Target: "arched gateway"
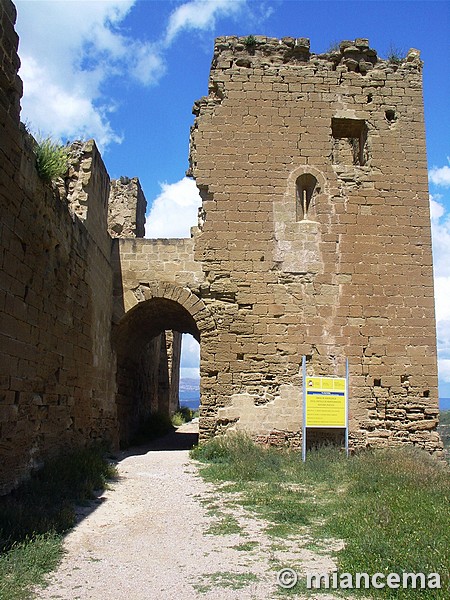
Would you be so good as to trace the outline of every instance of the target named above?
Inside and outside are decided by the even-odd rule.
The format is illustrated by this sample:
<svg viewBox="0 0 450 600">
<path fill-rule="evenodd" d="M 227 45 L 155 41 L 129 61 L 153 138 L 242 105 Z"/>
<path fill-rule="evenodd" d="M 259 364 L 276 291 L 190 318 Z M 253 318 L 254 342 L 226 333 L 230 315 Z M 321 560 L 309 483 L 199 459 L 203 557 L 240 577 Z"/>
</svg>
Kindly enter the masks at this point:
<svg viewBox="0 0 450 600">
<path fill-rule="evenodd" d="M 193 290 L 197 291 L 201 273 L 192 268 L 190 251 L 193 241 L 189 239 L 177 240 L 115 239 L 113 250 L 115 273 L 113 331 L 112 341 L 117 361 L 117 391 L 116 395 L 119 441 L 123 446 L 129 444 L 139 429 L 156 413 L 170 415 L 177 409 L 181 344 L 182 333 L 189 333 L 200 343 L 203 336 L 214 333 L 215 324 L 210 312 L 203 301 Z M 174 275 L 172 259 L 175 254 L 189 256 Z M 149 280 L 144 274 L 158 276 L 159 280 Z M 169 260 L 162 260 L 162 253 L 167 253 Z M 176 279 L 178 283 L 167 281 L 169 277 Z M 136 280 L 136 274 L 139 267 L 140 273 Z"/>
</svg>

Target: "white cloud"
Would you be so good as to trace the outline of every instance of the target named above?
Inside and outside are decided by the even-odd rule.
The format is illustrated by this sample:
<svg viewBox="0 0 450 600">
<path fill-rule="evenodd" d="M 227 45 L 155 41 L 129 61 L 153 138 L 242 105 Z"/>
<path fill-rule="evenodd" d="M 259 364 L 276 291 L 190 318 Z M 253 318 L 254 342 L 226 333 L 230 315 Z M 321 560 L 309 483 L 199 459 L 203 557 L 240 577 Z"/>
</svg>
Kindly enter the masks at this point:
<svg viewBox="0 0 450 600">
<path fill-rule="evenodd" d="M 155 84 L 164 72 L 164 65 L 157 45 L 137 40 L 121 33 L 119 29 L 120 24 L 134 5 L 136 0 L 103 0 L 99 2 L 28 1 L 17 0 L 18 15 L 17 28 L 20 39 L 19 53 L 22 65 L 19 73 L 24 82 L 24 95 L 22 101 L 22 120 L 28 121 L 32 130 L 62 138 L 81 138 L 94 137 L 100 148 L 105 148 L 109 143 L 121 141 L 121 136 L 114 132 L 109 121 L 109 114 L 115 109 L 116 103 L 112 98 L 103 94 L 104 85 L 110 77 L 119 75 L 133 78 L 144 85 Z"/>
<path fill-rule="evenodd" d="M 432 227 L 434 274 L 435 301 L 436 313 L 439 378 L 440 385 L 450 383 L 450 264 L 450 220 L 445 207 L 443 203 L 436 201 L 443 198 L 434 194 L 430 199 L 430 208 Z"/>
<path fill-rule="evenodd" d="M 40 66 L 34 58 L 30 57 L 24 62 L 20 73 L 27 87 L 27 93 L 22 101 L 23 113 L 23 118 L 30 122 L 32 130 L 46 135 L 50 133 L 54 136 L 60 138 L 69 138 L 74 137 L 84 139 L 94 137 L 99 147 L 103 148 L 112 142 L 120 142 L 121 138 L 112 130 L 107 118 L 108 110 L 113 108 L 95 106 L 86 89 L 80 86 L 76 89 L 69 90 L 61 83 L 52 77 L 50 73 Z M 51 114 L 51 133 L 48 128 L 49 116 Z"/>
<path fill-rule="evenodd" d="M 446 359 L 441 359 L 439 362 L 439 377 L 446 383 L 450 383 L 450 358 Z"/>
<path fill-rule="evenodd" d="M 216 18 L 224 15 L 228 16 L 235 15 L 240 12 L 247 0 L 193 0 L 183 4 L 174 10 L 170 16 L 165 39 L 166 44 L 170 44 L 177 35 L 183 30 L 206 30 L 211 29 L 215 26 Z"/>
<path fill-rule="evenodd" d="M 184 178 L 174 184 L 161 183 L 161 193 L 154 201 L 146 221 L 146 228 L 145 237 L 150 238 L 175 238 L 190 237 L 190 227 L 197 225 L 197 220 L 198 208 L 201 204 L 201 199 L 195 181 L 187 178 Z"/>
<path fill-rule="evenodd" d="M 173 10 L 166 25 L 162 24 L 159 39 L 152 43 L 134 38 L 120 26 L 138 0 L 79 0 L 75 1 L 33 0 L 16 0 L 18 12 L 17 29 L 20 39 L 19 53 L 22 64 L 20 74 L 24 83 L 24 95 L 22 101 L 22 120 L 27 122 L 33 132 L 65 139 L 94 137 L 102 150 L 112 143 L 120 143 L 122 136 L 113 130 L 109 117 L 116 107 L 116 101 L 105 93 L 106 85 L 111 76 L 134 80 L 141 85 L 155 85 L 166 71 L 165 53 L 177 35 L 184 31 L 198 30 L 203 31 L 213 28 L 218 17 L 237 16 L 248 0 L 192 0 L 180 5 Z"/>
<path fill-rule="evenodd" d="M 438 186 L 450 187 L 450 166 L 446 165 L 442 167 L 433 167 L 429 172 L 429 178 L 430 182 Z"/>
<path fill-rule="evenodd" d="M 435 293 L 436 317 L 437 321 L 450 321 L 450 277 L 435 277 L 434 283 Z M 448 334 L 450 340 L 450 329 Z M 449 348 L 450 350 L 450 343 Z"/>
<path fill-rule="evenodd" d="M 436 195 L 431 195 L 430 193 L 430 212 L 431 220 L 434 221 L 438 222 L 440 218 L 444 215 L 445 211 L 445 209 L 443 205 L 438 202 L 438 196 Z"/>
<path fill-rule="evenodd" d="M 199 367 L 200 359 L 200 345 L 190 334 L 184 334 L 182 340 L 181 364 L 180 373 L 181 379 L 188 378 L 199 379 L 200 377 Z"/>
<path fill-rule="evenodd" d="M 432 223 L 433 256 L 435 279 L 442 277 L 450 277 L 450 219 L 446 211 L 444 204 L 436 201 L 430 196 L 430 208 Z"/>
<path fill-rule="evenodd" d="M 200 380 L 200 372 L 199 368 L 188 368 L 180 367 L 180 379 L 195 379 Z"/>
</svg>

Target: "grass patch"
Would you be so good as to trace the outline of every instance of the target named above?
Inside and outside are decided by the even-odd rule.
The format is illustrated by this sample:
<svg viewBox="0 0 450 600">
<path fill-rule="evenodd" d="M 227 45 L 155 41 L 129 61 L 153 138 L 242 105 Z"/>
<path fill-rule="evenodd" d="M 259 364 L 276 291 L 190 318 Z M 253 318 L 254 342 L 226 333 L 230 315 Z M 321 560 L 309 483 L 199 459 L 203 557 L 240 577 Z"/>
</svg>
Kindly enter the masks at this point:
<svg viewBox="0 0 450 600">
<path fill-rule="evenodd" d="M 233 549 L 239 551 L 246 552 L 250 552 L 254 550 L 254 549 L 258 547 L 258 543 L 253 541 L 248 541 L 250 542 L 244 542 L 237 545 L 230 547 Z"/>
<path fill-rule="evenodd" d="M 238 522 L 236 518 L 231 515 L 223 515 L 218 523 L 213 523 L 206 531 L 207 534 L 214 535 L 224 535 L 237 534 L 241 533 L 242 529 Z"/>
<path fill-rule="evenodd" d="M 425 573 L 437 572 L 441 575 L 442 590 L 420 590 L 421 598 L 445 599 L 449 597 L 449 574 L 448 551 L 450 544 L 450 474 L 443 464 L 439 463 L 423 451 L 410 447 L 365 452 L 347 459 L 339 450 L 327 447 L 309 453 L 306 463 L 302 463 L 299 452 L 256 446 L 246 435 L 233 435 L 228 437 L 216 438 L 192 451 L 191 455 L 205 464 L 201 468 L 202 475 L 209 481 L 232 481 L 240 491 L 239 500 L 247 509 L 254 511 L 269 523 L 269 533 L 283 537 L 300 537 L 305 528 L 319 540 L 325 536 L 344 540 L 346 546 L 337 555 L 339 572 L 392 573 L 412 572 Z M 414 589 L 391 590 L 387 588 L 370 590 L 371 596 L 413 598 L 419 592 Z"/>
<path fill-rule="evenodd" d="M 242 589 L 253 583 L 257 582 L 258 578 L 255 574 L 251 573 L 221 572 L 215 572 L 203 577 L 204 583 L 194 585 L 195 589 L 200 593 L 206 593 L 219 587 L 237 590 Z"/>
<path fill-rule="evenodd" d="M 46 182 L 50 182 L 56 179 L 64 176 L 68 168 L 68 149 L 49 138 L 37 140 L 34 150 L 36 161 L 36 167 L 40 178 Z"/>
<path fill-rule="evenodd" d="M 182 407 L 179 411 L 175 412 L 171 420 L 173 426 L 178 427 L 182 425 L 191 421 L 194 417 L 195 412 L 187 407 Z"/>
<path fill-rule="evenodd" d="M 27 481 L 7 496 L 0 498 L 0 600 L 21 600 L 30 597 L 29 587 L 42 583 L 44 575 L 55 568 L 62 555 L 62 535 L 75 524 L 74 504 L 85 502 L 95 497 L 94 492 L 105 488 L 107 480 L 116 476 L 116 468 L 106 461 L 100 447 L 71 452 L 49 461 Z"/>
<path fill-rule="evenodd" d="M 30 587 L 44 583 L 44 575 L 53 570 L 58 564 L 62 555 L 62 549 L 61 536 L 55 533 L 35 535 L 34 537 L 15 545 L 6 553 L 0 554 L 0 600 L 24 600 L 30 597 Z"/>
<path fill-rule="evenodd" d="M 341 572 L 394 573 L 411 572 L 440 573 L 444 589 L 421 591 L 423 598 L 449 598 L 449 573 L 448 550 L 450 546 L 450 473 L 428 455 L 415 449 L 407 448 L 398 450 L 383 451 L 364 454 L 349 462 L 349 478 L 345 495 L 345 513 L 336 512 L 337 517 L 328 523 L 329 533 L 345 539 L 346 545 L 339 555 L 339 568 Z M 398 591 L 387 588 L 372 595 L 387 597 L 398 596 Z M 414 598 L 418 590 L 411 589 L 400 592 L 404 598 Z M 337 503 L 336 509 L 343 508 L 342 503 Z"/>
</svg>

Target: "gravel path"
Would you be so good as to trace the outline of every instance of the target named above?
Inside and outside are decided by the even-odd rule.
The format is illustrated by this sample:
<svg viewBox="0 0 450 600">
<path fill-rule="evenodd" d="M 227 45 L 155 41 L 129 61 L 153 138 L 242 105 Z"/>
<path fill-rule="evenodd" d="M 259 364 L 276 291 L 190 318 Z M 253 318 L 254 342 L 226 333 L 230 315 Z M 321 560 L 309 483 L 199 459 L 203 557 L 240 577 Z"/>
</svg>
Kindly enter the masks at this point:
<svg viewBox="0 0 450 600">
<path fill-rule="evenodd" d="M 187 449 L 167 450 L 163 447 L 177 448 L 192 436 L 192 424 L 162 443 L 138 454 L 122 454 L 118 466 L 120 478 L 99 499 L 95 507 L 80 509 L 80 522 L 65 540 L 66 553 L 60 566 L 50 577 L 48 587 L 36 591 L 36 598 L 43 600 L 138 600 L 245 599 L 270 600 L 278 596 L 276 573 L 281 566 L 301 565 L 306 572 L 333 569 L 332 561 L 292 542 L 277 544 L 265 534 L 263 523 L 234 505 L 230 507 L 219 491 L 199 478 L 195 464 L 189 459 Z M 241 528 L 240 534 L 215 535 L 207 532 L 218 523 L 218 505 L 220 515 L 233 513 Z M 332 597 L 321 593 L 320 600 Z"/>
</svg>

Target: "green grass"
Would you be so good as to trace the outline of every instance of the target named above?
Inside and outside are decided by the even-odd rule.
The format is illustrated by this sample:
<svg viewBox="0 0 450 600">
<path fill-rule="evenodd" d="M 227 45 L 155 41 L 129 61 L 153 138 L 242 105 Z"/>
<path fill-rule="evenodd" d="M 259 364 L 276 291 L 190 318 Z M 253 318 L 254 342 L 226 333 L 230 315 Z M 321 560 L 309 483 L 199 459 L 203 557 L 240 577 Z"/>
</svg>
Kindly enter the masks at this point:
<svg viewBox="0 0 450 600">
<path fill-rule="evenodd" d="M 250 542 L 244 542 L 237 545 L 231 547 L 232 549 L 243 552 L 250 552 L 254 550 L 258 547 L 258 543 L 253 541 L 248 541 Z"/>
<path fill-rule="evenodd" d="M 24 600 L 30 598 L 30 587 L 43 583 L 45 574 L 53 570 L 58 564 L 62 555 L 61 536 L 55 533 L 50 533 L 35 536 L 14 546 L 6 553 L 0 554 L 0 600 Z"/>
<path fill-rule="evenodd" d="M 249 573 L 223 572 L 218 571 L 202 577 L 204 582 L 199 584 L 198 583 L 194 585 L 195 589 L 200 593 L 206 593 L 212 590 L 216 590 L 218 587 L 231 589 L 235 590 L 239 590 L 257 582 L 258 578 L 255 574 Z"/>
<path fill-rule="evenodd" d="M 367 451 L 347 459 L 340 451 L 327 447 L 309 453 L 305 465 L 297 452 L 257 446 L 246 436 L 235 435 L 224 438 L 217 438 L 193 450 L 191 455 L 205 464 L 201 468 L 202 475 L 209 481 L 229 481 L 235 483 L 221 489 L 240 492 L 238 497 L 243 505 L 269 523 L 268 533 L 283 538 L 289 537 L 300 539 L 306 532 L 319 540 L 328 537 L 345 540 L 345 548 L 337 554 L 338 572 L 395 573 L 408 572 L 441 573 L 442 590 L 410 590 L 370 589 L 374 597 L 415 598 L 418 593 L 425 599 L 443 599 L 449 597 L 450 499 L 450 474 L 447 468 L 419 449 L 408 447 L 378 451 Z"/>
<path fill-rule="evenodd" d="M 223 535 L 238 534 L 242 532 L 242 528 L 236 518 L 231 515 L 227 515 L 223 514 L 219 521 L 210 525 L 206 532 L 207 534 L 216 535 Z"/>
<path fill-rule="evenodd" d="M 106 461 L 100 448 L 92 448 L 71 452 L 49 461 L 27 481 L 8 496 L 0 498 L 0 600 L 22 600 L 30 597 L 30 587 L 42 583 L 44 575 L 55 568 L 62 555 L 62 535 L 75 524 L 74 504 L 85 502 L 95 497 L 94 491 L 104 489 L 108 480 L 116 476 L 116 468 Z"/>
<path fill-rule="evenodd" d="M 39 139 L 36 143 L 34 150 L 36 161 L 36 168 L 41 179 L 46 182 L 49 182 L 64 176 L 68 168 L 68 149 L 49 138 Z"/>
<path fill-rule="evenodd" d="M 191 421 L 194 417 L 194 411 L 187 407 L 182 407 L 179 411 L 175 412 L 172 418 L 171 422 L 174 427 L 178 427 L 182 425 Z"/>
</svg>

